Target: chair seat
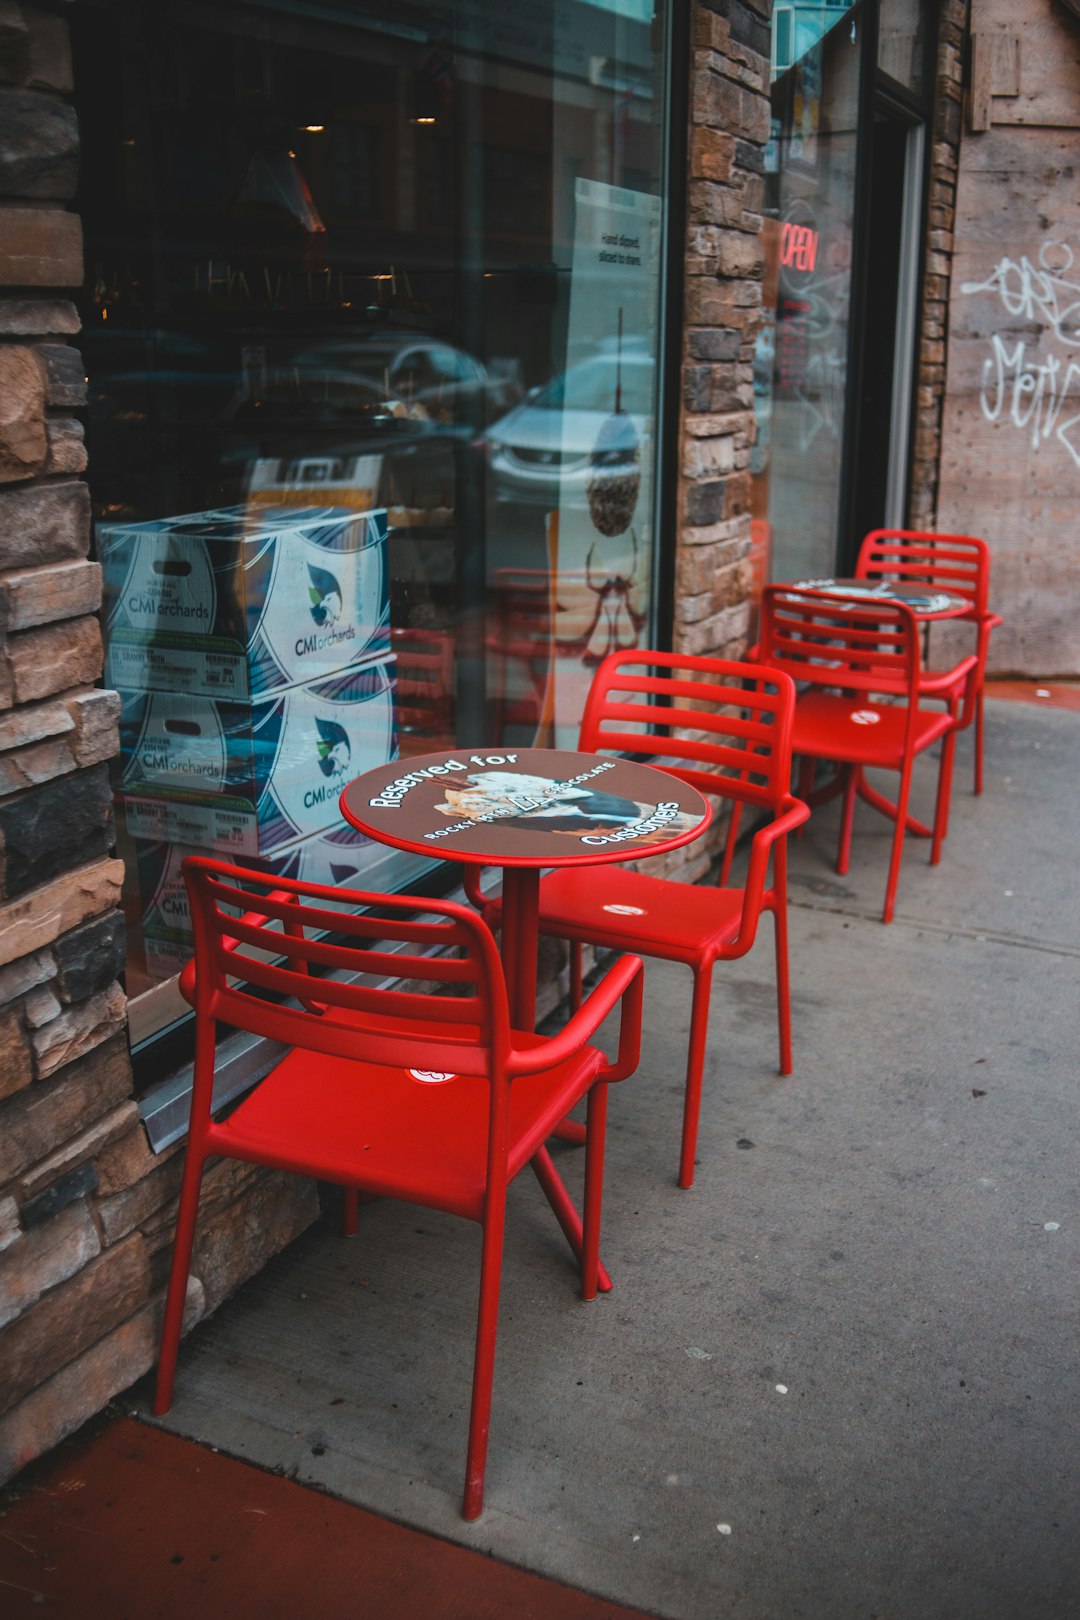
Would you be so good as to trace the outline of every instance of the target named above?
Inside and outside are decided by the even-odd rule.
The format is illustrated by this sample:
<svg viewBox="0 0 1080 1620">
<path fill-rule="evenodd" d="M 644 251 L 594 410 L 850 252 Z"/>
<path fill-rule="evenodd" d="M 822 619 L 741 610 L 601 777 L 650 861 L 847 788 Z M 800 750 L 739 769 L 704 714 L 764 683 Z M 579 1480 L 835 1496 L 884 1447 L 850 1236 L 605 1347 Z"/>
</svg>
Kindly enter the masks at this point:
<svg viewBox="0 0 1080 1620">
<path fill-rule="evenodd" d="M 491 1087 L 487 1077 L 463 1074 L 434 1079 L 430 1072 L 391 1067 L 293 1049 L 224 1122 L 211 1128 L 212 1150 L 254 1162 L 275 1165 L 476 1219 L 482 1218 Z M 509 1174 L 516 1175 L 582 1093 L 605 1060 L 598 1048 L 588 1046 L 568 1061 L 540 1074 L 517 1076 L 511 1085 Z M 543 1037 L 515 1031 L 512 1044 L 520 1050 L 544 1045 Z M 461 1039 L 462 1025 L 446 1026 L 445 1033 Z M 426 1033 L 440 1033 L 440 1026 L 426 1025 Z"/>
<path fill-rule="evenodd" d="M 645 874 L 609 867 L 564 868 L 547 875 L 540 884 L 540 930 L 644 954 L 691 962 L 731 944 L 738 935 L 743 911 L 743 890 L 691 884 L 677 884 Z"/>
<path fill-rule="evenodd" d="M 796 704 L 792 753 L 859 764 L 894 764 L 899 770 L 903 756 L 907 717 L 906 708 L 867 699 L 816 691 L 810 691 L 800 696 Z M 950 730 L 954 722 L 949 712 L 920 710 L 916 714 L 914 733 L 914 750 L 919 753 Z"/>
</svg>

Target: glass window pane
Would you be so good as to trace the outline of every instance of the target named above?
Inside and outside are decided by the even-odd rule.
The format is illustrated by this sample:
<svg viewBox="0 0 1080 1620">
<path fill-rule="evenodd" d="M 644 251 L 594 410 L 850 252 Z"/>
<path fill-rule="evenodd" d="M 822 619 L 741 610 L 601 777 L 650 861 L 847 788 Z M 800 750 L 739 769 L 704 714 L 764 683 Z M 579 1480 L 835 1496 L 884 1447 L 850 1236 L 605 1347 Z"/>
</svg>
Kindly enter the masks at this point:
<svg viewBox="0 0 1080 1620">
<path fill-rule="evenodd" d="M 647 639 L 654 530 L 666 24 L 663 7 L 642 0 L 559 0 L 519 12 L 491 0 L 406 0 L 352 7 L 307 3 L 87 0 L 72 13 L 83 157 L 81 198 L 88 274 L 81 302 L 89 389 L 89 475 L 107 594 L 107 680 L 123 692 L 123 752 L 118 789 L 135 1029 L 148 1034 L 179 1006 L 161 993 L 191 945 L 178 864 L 186 849 L 212 850 L 295 875 L 393 888 L 416 875 L 417 862 L 363 842 L 341 823 L 336 798 L 347 781 L 378 761 L 460 744 L 572 742 L 594 664 L 609 648 Z"/>
<path fill-rule="evenodd" d="M 756 351 L 754 392 L 758 439 L 752 457 L 754 545 L 758 574 L 781 579 L 831 571 L 835 561 L 840 493 L 840 468 L 846 384 L 859 80 L 858 11 L 839 18 L 834 8 L 811 22 L 830 26 L 772 86 L 772 134 L 767 153 L 765 321 Z"/>
<path fill-rule="evenodd" d="M 773 11 L 771 64 L 773 81 L 812 50 L 837 23 L 837 15 L 854 4 L 856 0 L 779 0 Z M 898 0 L 903 4 L 918 5 L 920 0 Z"/>
<path fill-rule="evenodd" d="M 926 27 L 926 8 L 924 0 L 880 0 L 878 54 L 878 66 L 886 74 L 914 93 L 921 94 L 925 87 Z"/>
</svg>

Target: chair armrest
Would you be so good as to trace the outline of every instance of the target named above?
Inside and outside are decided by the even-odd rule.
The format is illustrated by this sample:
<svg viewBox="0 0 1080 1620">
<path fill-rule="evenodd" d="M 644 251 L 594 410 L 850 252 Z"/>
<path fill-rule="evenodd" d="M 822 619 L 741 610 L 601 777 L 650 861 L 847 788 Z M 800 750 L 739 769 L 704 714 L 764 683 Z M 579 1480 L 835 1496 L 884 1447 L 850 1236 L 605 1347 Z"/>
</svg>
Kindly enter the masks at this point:
<svg viewBox="0 0 1080 1620">
<path fill-rule="evenodd" d="M 744 899 L 738 934 L 732 948 L 732 955 L 741 955 L 750 949 L 753 943 L 765 893 L 765 881 L 773 845 L 810 818 L 811 811 L 805 802 L 792 795 L 786 795 L 781 802 L 777 815 L 753 834 L 746 878 L 743 889 Z"/>
<path fill-rule="evenodd" d="M 607 1063 L 600 1073 L 601 1078 L 612 1081 L 624 1079 L 634 1072 L 639 1062 L 643 984 L 643 964 L 640 957 L 629 955 L 620 958 L 607 972 L 563 1028 L 539 1047 L 512 1052 L 507 1071 L 512 1075 L 542 1072 L 567 1060 L 581 1050 L 621 999 L 622 1003 L 618 1052 L 614 1064 Z"/>
<path fill-rule="evenodd" d="M 934 695 L 957 684 L 962 677 L 966 682 L 979 665 L 979 658 L 975 655 L 968 655 L 947 671 L 937 675 L 923 675 L 919 680 L 919 695 Z"/>
<path fill-rule="evenodd" d="M 809 820 L 811 812 L 809 806 L 803 801 L 793 795 L 786 795 L 781 802 L 779 814 L 755 833 L 754 838 L 755 843 L 760 839 L 765 844 L 771 845 L 775 841 Z"/>
<path fill-rule="evenodd" d="M 775 842 L 809 820 L 811 812 L 805 802 L 792 795 L 786 795 L 775 818 L 757 830 L 753 835 L 745 885 L 746 890 L 756 889 L 759 896 L 763 891 L 768 862 L 772 846 Z"/>
</svg>

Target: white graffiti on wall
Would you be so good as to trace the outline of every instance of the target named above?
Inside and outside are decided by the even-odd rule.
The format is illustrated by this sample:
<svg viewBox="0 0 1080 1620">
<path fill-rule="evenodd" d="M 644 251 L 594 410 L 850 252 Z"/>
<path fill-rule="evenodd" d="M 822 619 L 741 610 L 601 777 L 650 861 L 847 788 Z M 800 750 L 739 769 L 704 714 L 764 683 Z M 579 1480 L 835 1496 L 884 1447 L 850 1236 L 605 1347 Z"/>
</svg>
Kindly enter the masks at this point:
<svg viewBox="0 0 1080 1620">
<path fill-rule="evenodd" d="M 1063 445 L 1080 468 L 1080 359 L 1047 351 L 1031 353 L 1047 332 L 1067 349 L 1080 349 L 1080 281 L 1074 280 L 1074 253 L 1067 244 L 1048 239 L 1039 249 L 1037 265 L 1024 255 L 1018 261 L 1003 256 L 985 282 L 964 282 L 960 289 L 963 294 L 996 293 L 1005 312 L 1014 319 L 1042 328 L 1032 347 L 1029 338 L 1001 332 L 990 335 L 991 352 L 983 364 L 980 404 L 987 421 L 1010 420 L 1016 429 L 1030 435 L 1030 444 L 1035 451 L 1053 437 Z"/>
</svg>

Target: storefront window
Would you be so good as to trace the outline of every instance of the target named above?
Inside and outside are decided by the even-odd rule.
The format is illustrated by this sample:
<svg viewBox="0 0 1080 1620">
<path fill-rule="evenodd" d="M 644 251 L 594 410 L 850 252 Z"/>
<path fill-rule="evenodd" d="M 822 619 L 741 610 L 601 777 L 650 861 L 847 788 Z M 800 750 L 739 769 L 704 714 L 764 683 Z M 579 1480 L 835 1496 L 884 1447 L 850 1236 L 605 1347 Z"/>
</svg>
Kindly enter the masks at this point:
<svg viewBox="0 0 1080 1620">
<path fill-rule="evenodd" d="M 73 13 L 83 150 L 82 213 L 88 274 L 83 303 L 91 487 L 106 588 L 107 679 L 124 697 L 117 822 L 125 866 L 133 1036 L 138 1043 L 181 1015 L 173 975 L 191 947 L 178 864 L 188 849 L 219 853 L 324 882 L 400 887 L 419 865 L 351 834 L 336 812 L 341 787 L 375 763 L 455 744 L 565 742 L 574 737 L 592 667 L 609 650 L 648 638 L 655 525 L 666 23 L 653 0 L 563 0 L 511 9 L 492 0 L 366 0 L 362 3 L 88 0 Z"/>
<path fill-rule="evenodd" d="M 925 0 L 879 0 L 878 66 L 885 74 L 911 92 L 921 94 L 925 91 L 926 71 L 926 40 L 927 24 Z"/>
<path fill-rule="evenodd" d="M 847 380 L 860 76 L 860 13 L 836 6 L 790 7 L 795 43 L 790 59 L 778 57 L 772 92 L 772 132 L 766 154 L 765 317 L 755 361 L 754 539 L 758 578 L 831 572 L 836 554 Z M 774 20 L 774 57 L 781 30 L 779 12 Z"/>
</svg>

